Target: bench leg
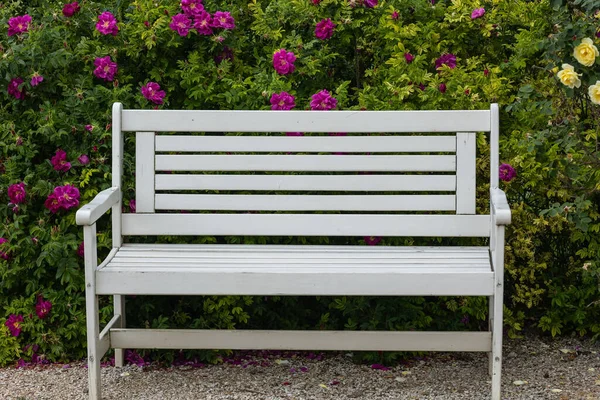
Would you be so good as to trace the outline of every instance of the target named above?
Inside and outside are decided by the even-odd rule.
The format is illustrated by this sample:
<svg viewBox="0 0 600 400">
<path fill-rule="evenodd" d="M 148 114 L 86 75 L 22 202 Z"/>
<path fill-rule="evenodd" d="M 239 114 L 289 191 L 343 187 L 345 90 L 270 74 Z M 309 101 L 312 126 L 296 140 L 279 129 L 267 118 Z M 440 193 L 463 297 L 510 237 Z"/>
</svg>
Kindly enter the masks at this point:
<svg viewBox="0 0 600 400">
<path fill-rule="evenodd" d="M 501 378 L 502 356 L 502 352 L 503 316 L 503 305 L 502 294 L 494 296 L 493 301 L 494 315 L 492 321 L 492 347 L 491 360 L 492 394 L 492 400 L 501 400 Z"/>
<path fill-rule="evenodd" d="M 125 328 L 125 295 L 115 295 L 113 297 L 114 315 L 120 315 L 121 317 L 120 322 L 118 327 Z M 124 355 L 125 349 L 115 349 L 115 367 L 123 367 L 124 363 Z"/>
<path fill-rule="evenodd" d="M 101 400 L 101 379 L 100 359 L 102 355 L 99 352 L 100 338 L 98 297 L 96 294 L 96 285 L 95 272 L 97 264 L 96 231 L 96 225 L 84 227 L 85 280 L 86 310 L 87 344 L 88 382 L 90 400 Z"/>
</svg>

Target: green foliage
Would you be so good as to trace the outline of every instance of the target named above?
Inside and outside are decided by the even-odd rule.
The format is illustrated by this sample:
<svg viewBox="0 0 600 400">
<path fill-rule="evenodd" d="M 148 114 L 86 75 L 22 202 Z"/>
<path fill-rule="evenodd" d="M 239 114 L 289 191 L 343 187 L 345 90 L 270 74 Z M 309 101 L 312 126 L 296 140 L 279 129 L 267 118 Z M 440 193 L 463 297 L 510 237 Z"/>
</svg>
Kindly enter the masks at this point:
<svg viewBox="0 0 600 400">
<path fill-rule="evenodd" d="M 326 88 L 338 99 L 338 109 L 485 109 L 493 101 L 502 104 L 501 160 L 516 167 L 518 178 L 503 185 L 513 209 L 513 224 L 507 231 L 505 324 L 513 337 L 524 327 L 537 327 L 552 334 L 599 334 L 600 330 L 598 283 L 600 274 L 598 132 L 599 107 L 587 101 L 584 88 L 563 90 L 552 69 L 566 62 L 577 65 L 570 54 L 583 36 L 595 38 L 597 23 L 593 1 L 454 1 L 396 0 L 382 1 L 373 9 L 353 0 L 296 0 L 203 2 L 208 12 L 230 11 L 237 27 L 205 36 L 192 32 L 183 38 L 169 28 L 172 16 L 180 12 L 179 0 L 84 1 L 79 12 L 69 19 L 61 14 L 62 4 L 45 0 L 8 0 L 0 10 L 0 78 L 5 88 L 13 78 L 22 77 L 26 97 L 20 101 L 3 90 L 0 94 L 0 236 L 8 240 L 0 248 L 10 259 L 0 259 L 0 321 L 13 314 L 24 316 L 21 335 L 12 337 L 0 326 L 0 364 L 32 355 L 19 349 L 37 343 L 40 354 L 53 362 L 85 356 L 85 323 L 83 259 L 76 253 L 83 235 L 74 222 L 74 209 L 51 214 L 43 203 L 56 186 L 71 184 L 79 188 L 83 204 L 110 185 L 111 169 L 110 109 L 115 100 L 130 108 L 210 109 L 270 109 L 270 95 L 286 90 L 296 97 L 296 109 L 308 109 L 312 95 Z M 253 297 L 139 297 L 128 297 L 128 326 L 137 327 L 328 329 L 486 329 L 488 304 L 483 298 Z M 163 242 L 319 244 L 366 244 L 361 238 L 163 237 Z M 485 135 L 478 135 L 479 212 L 488 212 L 489 152 Z M 126 136 L 123 191 L 126 209 L 134 198 L 134 139 Z M 279 76 L 272 66 L 272 54 L 283 47 L 297 56 L 295 73 Z M 98 14 L 110 10 L 118 19 L 119 34 L 103 36 L 94 29 Z M 119 66 L 113 82 L 94 77 L 94 59 L 107 56 Z M 6 29 L 9 18 L 26 13 L 33 17 L 28 33 L 7 37 Z M 152 80 L 167 92 L 163 105 L 154 105 L 144 98 L 139 88 Z M 6 194 L 9 184 L 26 183 L 27 201 L 14 210 Z M 322 41 L 314 36 L 315 23 L 329 17 L 336 25 L 332 38 Z M 65 150 L 72 167 L 67 173 L 53 170 L 50 160 L 58 148 Z M 106 217 L 98 223 L 100 256 L 104 256 L 112 245 Z M 401 245 L 447 243 L 437 239 L 383 238 L 381 245 Z M 41 320 L 34 310 L 39 296 L 53 304 L 50 314 Z M 436 69 L 435 62 L 442 54 L 455 54 L 458 66 Z M 585 88 L 600 77 L 597 64 L 581 72 Z M 107 322 L 112 312 L 110 299 L 102 297 L 101 322 Z M 472 9 L 485 6 L 486 16 L 471 20 Z M 29 81 L 37 71 L 45 80 L 35 87 Z M 201 352 L 202 359 L 215 361 L 215 352 Z M 89 165 L 76 160 L 81 154 L 89 155 Z M 370 353 L 364 357 L 374 360 L 382 356 Z M 415 60 L 407 63 L 408 52 Z"/>
</svg>

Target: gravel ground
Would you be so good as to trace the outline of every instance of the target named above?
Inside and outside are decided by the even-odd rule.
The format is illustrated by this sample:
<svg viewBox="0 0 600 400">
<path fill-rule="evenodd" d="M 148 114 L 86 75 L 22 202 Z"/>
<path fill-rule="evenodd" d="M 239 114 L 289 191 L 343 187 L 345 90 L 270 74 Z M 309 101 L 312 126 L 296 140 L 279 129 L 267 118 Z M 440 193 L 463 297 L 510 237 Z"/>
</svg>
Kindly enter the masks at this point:
<svg viewBox="0 0 600 400">
<path fill-rule="evenodd" d="M 490 382 L 487 372 L 487 356 L 483 354 L 463 353 L 437 353 L 425 358 L 415 358 L 388 370 L 374 369 L 369 365 L 356 365 L 347 353 L 328 353 L 320 360 L 309 359 L 305 353 L 263 355 L 258 352 L 251 354 L 257 364 L 247 366 L 224 364 L 195 368 L 188 366 L 164 368 L 154 366 L 142 367 L 128 365 L 124 368 L 106 367 L 102 369 L 103 399 L 205 399 L 209 400 L 240 399 L 489 399 Z M 548 341 L 536 337 L 506 342 L 503 375 L 503 399 L 600 399 L 600 344 L 568 339 Z M 0 369 L 0 399 L 15 400 L 46 399 L 86 399 L 87 371 L 81 362 L 66 368 L 60 365 L 20 369 L 10 368 Z"/>
</svg>

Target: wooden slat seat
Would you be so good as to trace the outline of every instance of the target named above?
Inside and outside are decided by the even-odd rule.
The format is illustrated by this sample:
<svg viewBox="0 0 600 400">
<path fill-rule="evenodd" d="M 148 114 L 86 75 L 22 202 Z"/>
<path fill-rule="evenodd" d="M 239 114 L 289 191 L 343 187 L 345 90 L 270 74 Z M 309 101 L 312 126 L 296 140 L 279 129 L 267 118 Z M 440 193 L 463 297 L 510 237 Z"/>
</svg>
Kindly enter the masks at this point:
<svg viewBox="0 0 600 400">
<path fill-rule="evenodd" d="M 493 274 L 490 264 L 489 247 L 398 247 L 316 246 L 208 245 L 149 245 L 130 244 L 122 246 L 108 262 L 97 271 L 97 294 L 214 295 L 232 294 L 239 295 L 491 295 L 493 291 Z"/>
</svg>

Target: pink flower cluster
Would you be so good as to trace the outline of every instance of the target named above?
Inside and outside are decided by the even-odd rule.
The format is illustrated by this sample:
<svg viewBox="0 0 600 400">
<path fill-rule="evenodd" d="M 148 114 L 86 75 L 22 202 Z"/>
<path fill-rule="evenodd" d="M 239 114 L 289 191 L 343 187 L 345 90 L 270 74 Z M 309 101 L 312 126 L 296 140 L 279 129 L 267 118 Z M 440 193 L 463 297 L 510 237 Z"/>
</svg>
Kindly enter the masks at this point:
<svg viewBox="0 0 600 400">
<path fill-rule="evenodd" d="M 10 200 L 12 204 L 17 205 L 25 202 L 26 194 L 25 185 L 22 181 L 21 183 L 13 184 L 9 186 L 7 192 Z"/>
<path fill-rule="evenodd" d="M 58 149 L 55 154 L 51 159 L 51 163 L 55 171 L 66 172 L 70 170 L 71 168 L 71 163 L 66 161 L 67 153 L 61 149 Z"/>
<path fill-rule="evenodd" d="M 280 49 L 275 52 L 273 56 L 273 66 L 278 74 L 285 75 L 293 73 L 295 69 L 294 63 L 296 59 L 296 57 L 293 52 L 289 52 L 284 49 Z"/>
<path fill-rule="evenodd" d="M 331 94 L 327 90 L 323 90 L 311 96 L 312 100 L 310 104 L 312 110 L 330 110 L 336 108 L 337 104 L 337 99 L 331 96 Z"/>
<path fill-rule="evenodd" d="M 166 95 L 165 91 L 161 90 L 160 85 L 155 82 L 150 82 L 143 86 L 142 85 L 141 91 L 143 95 L 147 100 L 151 101 L 156 104 L 163 104 L 163 100 Z"/>
<path fill-rule="evenodd" d="M 98 21 L 96 25 L 96 30 L 102 34 L 107 35 L 112 34 L 110 35 L 116 36 L 118 32 L 118 28 L 117 21 L 115 17 L 111 12 L 106 11 L 98 16 Z"/>
<path fill-rule="evenodd" d="M 315 32 L 315 36 L 321 40 L 325 40 L 331 38 L 333 34 L 333 31 L 336 25 L 328 18 L 322 20 L 316 24 Z"/>
<path fill-rule="evenodd" d="M 27 13 L 26 15 L 22 16 L 18 16 L 10 18 L 8 22 L 8 36 L 12 36 L 18 34 L 27 32 L 32 19 Z"/>
<path fill-rule="evenodd" d="M 99 57 L 95 59 L 94 64 L 96 67 L 93 73 L 97 77 L 105 80 L 106 81 L 113 81 L 114 77 L 118 70 L 117 64 L 111 61 L 110 56 L 106 56 L 101 58 Z"/>
<path fill-rule="evenodd" d="M 80 7 L 77 1 L 74 1 L 76 2 L 65 4 L 63 7 L 62 12 L 65 17 L 71 17 L 76 13 L 80 11 Z"/>
<path fill-rule="evenodd" d="M 79 190 L 75 187 L 71 185 L 66 185 L 64 186 L 57 186 L 53 191 L 47 198 L 44 205 L 49 210 L 54 214 L 61 209 L 68 210 L 79 205 L 79 201 L 80 195 Z"/>
<path fill-rule="evenodd" d="M 273 93 L 273 94 L 270 100 L 272 110 L 290 110 L 295 107 L 295 97 L 285 91 L 280 93 Z"/>
<path fill-rule="evenodd" d="M 9 330 L 11 335 L 15 337 L 19 336 L 21 332 L 22 326 L 21 328 L 21 324 L 23 321 L 23 316 L 21 315 L 10 314 L 8 319 L 6 320 L 5 325 Z"/>
<path fill-rule="evenodd" d="M 23 79 L 19 77 L 15 78 L 13 78 L 9 83 L 7 90 L 8 94 L 16 98 L 17 99 L 21 100 L 25 98 L 25 89 L 23 88 L 20 89 L 19 86 L 23 83 Z"/>
<path fill-rule="evenodd" d="M 192 28 L 196 30 L 199 35 L 209 35 L 213 34 L 213 28 L 219 28 L 227 30 L 231 30 L 235 28 L 235 21 L 229 12 L 217 11 L 212 15 L 205 10 L 201 0 L 182 0 L 180 5 L 183 13 L 177 14 L 173 16 L 169 27 L 183 37 L 187 36 Z"/>
<path fill-rule="evenodd" d="M 5 259 L 3 260 L 8 260 L 9 258 L 8 253 L 4 251 L 0 251 L 0 258 Z M 0 245 L 1 245 L 8 242 L 8 240 L 2 237 L 0 237 Z"/>
</svg>

